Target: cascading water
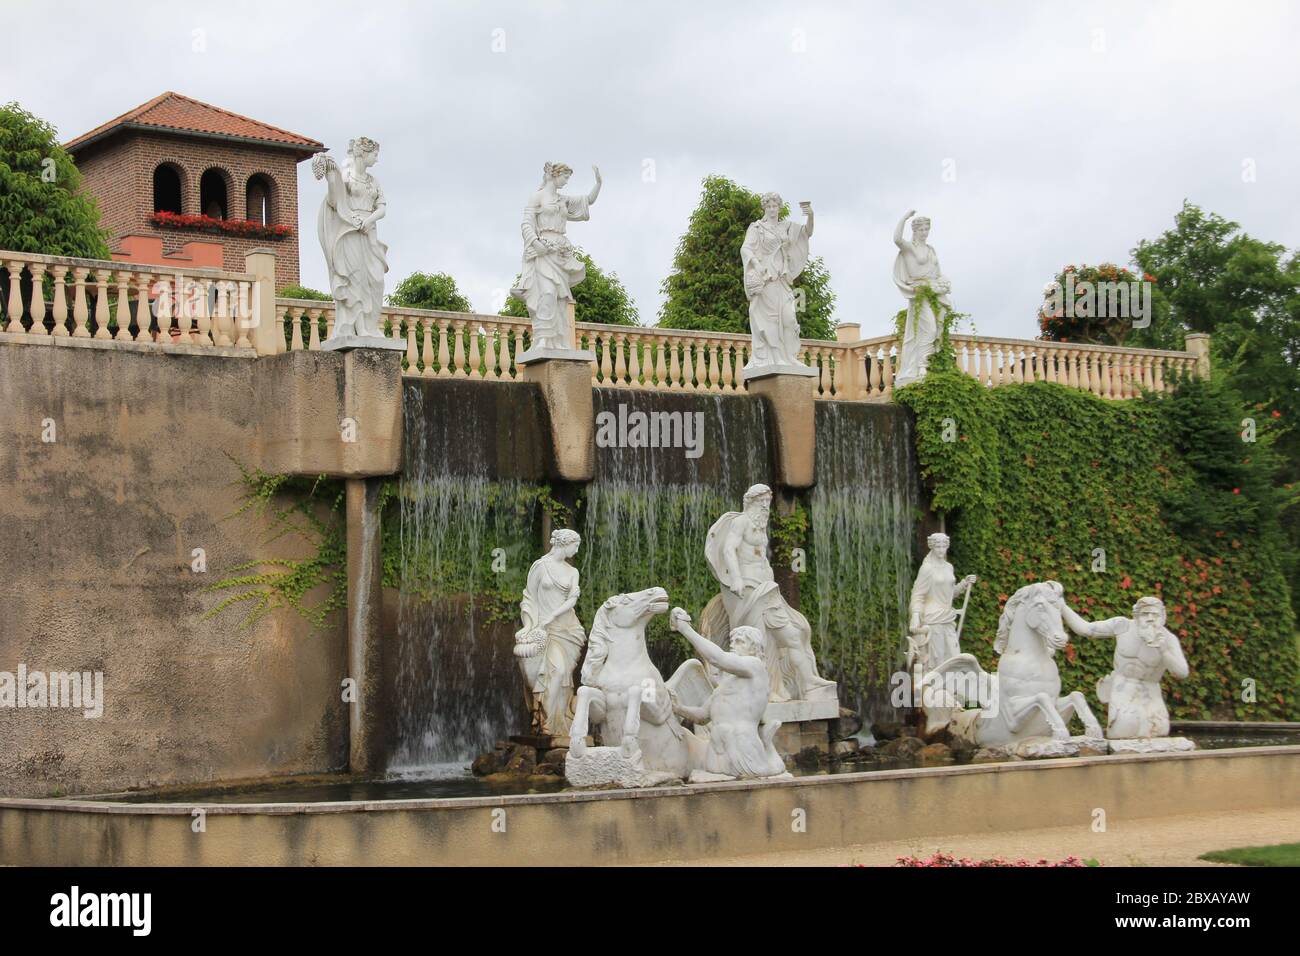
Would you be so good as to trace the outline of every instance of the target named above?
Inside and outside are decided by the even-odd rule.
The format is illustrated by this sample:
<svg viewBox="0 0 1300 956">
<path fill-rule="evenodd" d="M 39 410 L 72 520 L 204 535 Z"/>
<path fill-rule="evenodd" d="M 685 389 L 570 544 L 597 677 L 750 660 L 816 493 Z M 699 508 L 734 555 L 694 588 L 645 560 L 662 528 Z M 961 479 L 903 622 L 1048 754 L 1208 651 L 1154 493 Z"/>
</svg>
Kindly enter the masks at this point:
<svg viewBox="0 0 1300 956">
<path fill-rule="evenodd" d="M 708 529 L 723 512 L 740 510 L 742 493 L 754 483 L 772 483 L 772 471 L 765 403 L 744 397 L 684 396 L 645 391 L 596 389 L 594 410 L 627 422 L 634 413 L 702 413 L 703 431 L 699 457 L 688 457 L 685 447 L 629 447 L 597 443 L 595 479 L 585 490 L 582 528 L 583 544 L 577 561 L 581 576 L 580 618 L 588 627 L 601 603 L 611 595 L 658 586 L 668 589 L 672 604 L 684 607 L 695 617 L 718 589 L 703 554 Z M 687 656 L 683 642 L 669 631 L 663 617 L 655 619 L 646 633 L 652 657 L 665 675 Z"/>
<path fill-rule="evenodd" d="M 517 602 L 538 541 L 538 483 L 495 476 L 499 468 L 483 426 L 493 408 L 465 408 L 464 401 L 474 402 L 476 393 L 442 387 L 443 383 L 407 383 L 405 395 L 406 449 L 395 509 L 396 542 L 386 542 L 385 562 L 393 564 L 399 588 L 392 682 L 394 690 L 394 744 L 389 762 L 390 772 L 428 774 L 462 767 L 497 740 L 528 727 L 513 650 L 514 622 L 509 615 L 512 602 Z M 527 416 L 528 408 L 513 410 Z"/>
<path fill-rule="evenodd" d="M 867 722 L 888 717 L 888 677 L 902 663 L 919 507 L 919 482 L 913 451 L 912 423 L 905 409 L 898 406 L 818 401 L 816 412 L 817 483 L 809 497 L 812 587 L 804 587 L 804 611 L 813 625 L 815 648 L 825 676 L 839 680 L 841 701 L 863 715 Z"/>
</svg>

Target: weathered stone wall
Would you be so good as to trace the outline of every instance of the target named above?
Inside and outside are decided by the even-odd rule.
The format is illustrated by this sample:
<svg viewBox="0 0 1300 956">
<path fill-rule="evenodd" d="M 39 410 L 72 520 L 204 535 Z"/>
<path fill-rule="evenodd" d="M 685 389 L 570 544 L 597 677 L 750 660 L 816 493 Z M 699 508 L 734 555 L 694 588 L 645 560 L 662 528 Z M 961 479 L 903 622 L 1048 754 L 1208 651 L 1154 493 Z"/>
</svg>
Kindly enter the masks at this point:
<svg viewBox="0 0 1300 956">
<path fill-rule="evenodd" d="M 265 454 L 259 435 L 278 416 L 262 379 L 279 359 L 169 353 L 126 347 L 49 347 L 0 343 L 0 619 L 0 671 L 103 671 L 104 716 L 89 720 L 77 710 L 0 708 L 0 794 L 42 795 L 334 769 L 347 763 L 347 714 L 339 694 L 345 668 L 345 627 L 341 615 L 319 632 L 293 612 L 272 612 L 248 628 L 238 607 L 204 618 L 224 596 L 204 589 L 254 557 L 304 557 L 310 546 L 291 535 L 266 545 L 269 521 L 250 512 L 231 517 L 243 501 L 238 463 L 255 466 Z M 335 417 L 335 389 L 322 389 L 322 415 Z M 191 571 L 195 547 L 206 551 L 207 573 Z"/>
</svg>

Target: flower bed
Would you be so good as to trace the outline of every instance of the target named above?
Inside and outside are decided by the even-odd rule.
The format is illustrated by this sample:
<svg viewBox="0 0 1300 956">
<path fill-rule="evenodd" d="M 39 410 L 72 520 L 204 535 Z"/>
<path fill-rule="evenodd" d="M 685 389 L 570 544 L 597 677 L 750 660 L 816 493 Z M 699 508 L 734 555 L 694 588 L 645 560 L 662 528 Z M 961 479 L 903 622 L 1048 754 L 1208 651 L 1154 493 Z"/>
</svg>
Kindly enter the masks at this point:
<svg viewBox="0 0 1300 956">
<path fill-rule="evenodd" d="M 204 215 L 184 215 L 163 211 L 153 213 L 150 217 L 151 223 L 161 228 L 222 234 L 269 240 L 279 240 L 293 236 L 293 229 L 286 225 L 270 225 L 250 220 L 217 219 Z"/>
<path fill-rule="evenodd" d="M 937 852 L 928 858 L 898 856 L 894 865 L 898 867 L 1036 867 L 1083 867 L 1099 865 L 1093 860 L 1084 860 L 1072 855 L 1060 861 L 1051 861 L 1041 858 L 1035 861 L 1020 859 L 1012 860 L 1001 857 L 995 857 L 983 859 L 957 858 L 949 854 Z"/>
</svg>

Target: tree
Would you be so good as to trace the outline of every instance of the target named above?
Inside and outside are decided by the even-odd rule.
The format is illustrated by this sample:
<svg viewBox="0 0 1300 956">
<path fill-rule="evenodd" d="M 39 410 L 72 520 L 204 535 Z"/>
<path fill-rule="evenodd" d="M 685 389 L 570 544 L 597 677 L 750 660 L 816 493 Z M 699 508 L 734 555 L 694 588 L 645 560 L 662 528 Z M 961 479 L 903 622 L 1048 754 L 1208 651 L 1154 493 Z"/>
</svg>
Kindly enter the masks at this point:
<svg viewBox="0 0 1300 956">
<path fill-rule="evenodd" d="M 445 273 L 434 274 L 415 272 L 403 280 L 388 297 L 388 303 L 392 306 L 454 312 L 473 312 L 469 299 L 460 293 L 453 277 Z"/>
<path fill-rule="evenodd" d="M 321 301 L 332 301 L 332 296 L 324 292 L 300 285 L 290 285 L 279 290 L 278 296 L 282 298 L 299 299 Z"/>
<path fill-rule="evenodd" d="M 82 178 L 69 154 L 59 144 L 55 128 L 11 101 L 0 108 L 0 248 L 13 251 L 108 260 L 110 256 L 108 233 L 99 226 L 99 213 L 94 198 L 82 189 Z"/>
<path fill-rule="evenodd" d="M 701 197 L 677 246 L 672 272 L 664 279 L 660 290 L 667 296 L 659 315 L 659 327 L 739 333 L 749 333 L 748 301 L 745 295 L 740 251 L 749 225 L 763 216 L 760 196 L 719 175 L 705 177 Z M 794 289 L 803 291 L 803 308 L 798 312 L 801 338 L 834 339 L 836 330 L 832 315 L 834 300 L 829 274 L 821 258 L 814 257 L 794 284 Z M 782 219 L 789 215 L 788 206 L 782 208 Z"/>
<path fill-rule="evenodd" d="M 639 313 L 629 294 L 616 273 L 603 271 L 589 255 L 579 249 L 575 249 L 575 255 L 586 266 L 586 278 L 573 288 L 576 321 L 590 323 L 634 326 L 639 324 Z M 524 318 L 528 317 L 526 303 L 511 294 L 499 314 Z"/>
<path fill-rule="evenodd" d="M 1211 333 L 1212 357 L 1218 374 L 1246 402 L 1247 414 L 1281 426 L 1274 447 L 1283 460 L 1276 480 L 1290 492 L 1290 506 L 1282 518 L 1294 551 L 1300 552 L 1300 511 L 1296 499 L 1296 486 L 1300 479 L 1300 295 L 1300 254 L 1288 254 L 1285 246 L 1252 238 L 1236 224 L 1185 201 L 1173 228 L 1152 241 L 1140 241 L 1132 255 L 1141 268 L 1155 276 L 1161 296 L 1168 302 L 1170 321 L 1178 330 Z M 1300 578 L 1291 575 L 1293 602 L 1300 608 Z M 1243 456 L 1250 457 L 1252 445 L 1243 443 Z"/>
<path fill-rule="evenodd" d="M 1179 350 L 1183 344 L 1183 332 L 1171 321 L 1169 303 L 1158 292 L 1152 275 L 1133 272 L 1111 262 L 1096 266 L 1068 265 L 1046 286 L 1038 317 L 1041 339 L 1086 344 L 1135 346 Z"/>
</svg>

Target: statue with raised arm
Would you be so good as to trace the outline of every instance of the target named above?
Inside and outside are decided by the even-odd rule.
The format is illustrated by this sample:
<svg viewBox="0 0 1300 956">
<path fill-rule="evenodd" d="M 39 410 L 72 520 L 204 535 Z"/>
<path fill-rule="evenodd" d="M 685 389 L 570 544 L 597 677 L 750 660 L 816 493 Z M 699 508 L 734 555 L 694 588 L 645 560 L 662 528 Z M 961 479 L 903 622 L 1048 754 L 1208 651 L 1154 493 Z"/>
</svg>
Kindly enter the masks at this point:
<svg viewBox="0 0 1300 956">
<path fill-rule="evenodd" d="M 837 700 L 836 684 L 819 676 L 811 642 L 811 628 L 806 618 L 786 602 L 779 589 L 768 556 L 768 523 L 773 492 L 764 484 L 753 485 L 744 495 L 743 513 L 727 512 L 713 524 L 706 539 L 705 556 L 722 589 L 703 612 L 706 620 L 715 617 L 719 602 L 725 612 L 728 631 L 747 626 L 756 628 L 763 637 L 770 675 L 770 699 L 774 701 L 799 700 Z"/>
<path fill-rule="evenodd" d="M 566 235 L 566 222 L 589 220 L 589 207 L 596 202 L 602 183 L 600 172 L 593 164 L 595 183 L 589 194 L 572 196 L 561 193 L 574 171 L 567 164 L 546 162 L 541 186 L 530 198 L 524 210 L 522 223 L 523 261 L 518 285 L 510 292 L 525 303 L 533 325 L 531 345 L 525 354 L 550 350 L 575 352 L 568 316 L 568 305 L 574 301 L 572 289 L 585 279 L 585 268 Z"/>
<path fill-rule="evenodd" d="M 1169 715 L 1162 696 L 1160 681 L 1166 673 L 1180 680 L 1188 676 L 1189 668 L 1176 635 L 1165 628 L 1166 613 L 1162 599 L 1145 595 L 1134 604 L 1132 618 L 1120 616 L 1097 622 L 1085 621 L 1062 601 L 1062 619 L 1076 635 L 1092 638 L 1112 637 L 1116 640 L 1112 672 L 1097 683 L 1098 698 L 1107 705 L 1107 739 L 1120 740 L 1167 737 L 1170 730 Z"/>
<path fill-rule="evenodd" d="M 907 315 L 899 355 L 899 363 L 894 378 L 894 386 L 899 387 L 925 377 L 930 357 L 936 349 L 941 321 L 951 306 L 949 281 L 943 276 L 935 250 L 927 241 L 930 230 L 930 220 L 926 217 L 916 217 L 912 224 L 913 233 L 910 241 L 903 238 L 904 225 L 916 214 L 912 209 L 898 222 L 893 239 L 899 251 L 894 266 L 894 280 L 907 302 Z M 918 292 L 927 287 L 942 307 L 937 315 L 928 295 Z"/>
<path fill-rule="evenodd" d="M 335 312 L 335 321 L 329 337 L 322 345 L 323 349 L 364 345 L 405 349 L 405 343 L 383 336 L 381 309 L 383 305 L 387 246 L 378 239 L 376 223 L 386 215 L 386 202 L 380 182 L 368 171 L 378 160 L 379 144 L 365 136 L 349 140 L 347 167 L 341 171 L 329 155 L 321 153 L 313 157 L 312 168 L 315 179 L 326 181 L 327 191 L 318 215 L 318 234 L 326 263 Z"/>
<path fill-rule="evenodd" d="M 552 533 L 550 551 L 531 565 L 521 603 L 522 628 L 517 631 L 514 650 L 525 681 L 527 698 L 534 733 L 564 736 L 569 734 L 575 692 L 573 674 L 587 638 L 574 610 L 580 593 L 578 570 L 569 563 L 580 547 L 580 535 L 574 531 L 560 528 Z"/>
<path fill-rule="evenodd" d="M 799 326 L 793 284 L 807 264 L 814 219 L 810 202 L 799 203 L 805 218 L 802 224 L 779 218 L 784 201 L 775 191 L 762 195 L 763 217 L 749 226 L 741 249 L 744 289 L 749 302 L 749 315 L 752 343 L 750 358 L 744 368 L 746 374 L 757 374 L 772 368 L 811 370 L 801 362 Z"/>
<path fill-rule="evenodd" d="M 773 743 L 780 721 L 763 721 L 768 702 L 769 679 L 764 654 L 762 634 L 755 628 L 744 626 L 731 630 L 728 652 L 692 629 L 690 615 L 683 608 L 673 608 L 670 617 L 671 627 L 685 637 L 704 661 L 721 674 L 720 679 L 704 701 L 694 705 L 675 698 L 674 712 L 694 722 L 697 735 L 707 728 L 709 746 L 704 756 L 704 767 L 692 770 L 691 782 L 707 782 L 712 780 L 779 776 L 786 773 L 785 763 Z"/>
<path fill-rule="evenodd" d="M 947 660 L 961 653 L 959 642 L 960 614 L 954 607 L 954 599 L 966 593 L 977 580 L 976 575 L 969 575 L 956 582 L 954 568 L 946 559 L 950 541 L 946 534 L 936 532 L 927 538 L 929 552 L 920 567 L 912 590 L 909 606 L 909 639 L 908 666 L 919 664 L 923 672 L 927 672 Z"/>
</svg>

